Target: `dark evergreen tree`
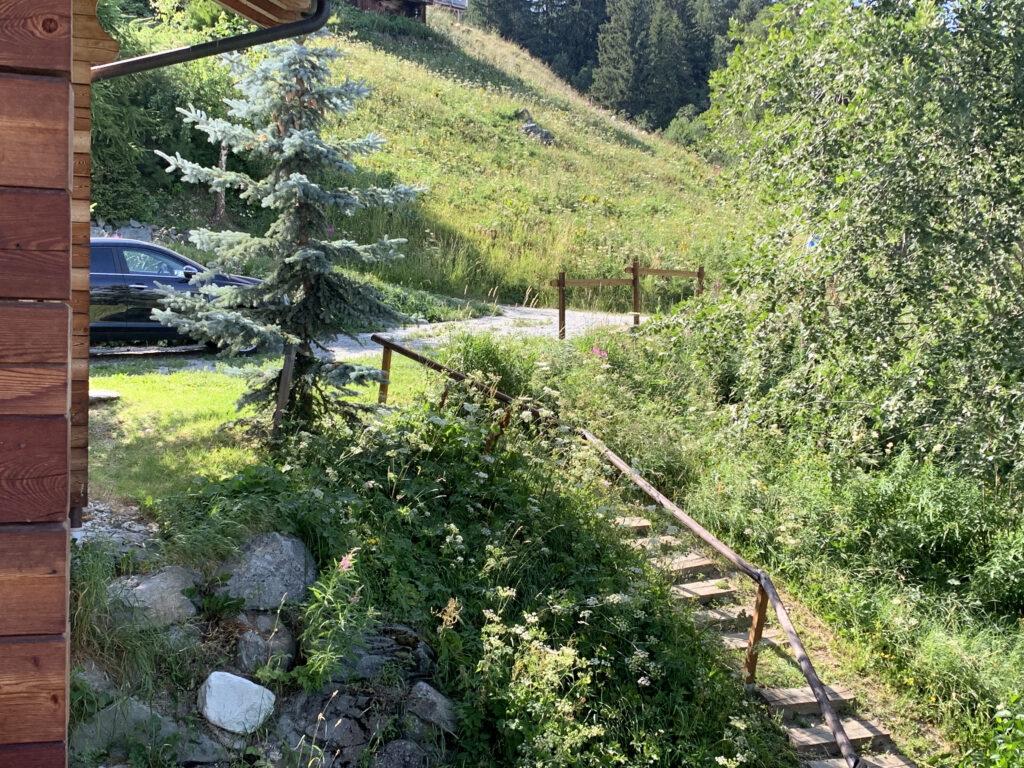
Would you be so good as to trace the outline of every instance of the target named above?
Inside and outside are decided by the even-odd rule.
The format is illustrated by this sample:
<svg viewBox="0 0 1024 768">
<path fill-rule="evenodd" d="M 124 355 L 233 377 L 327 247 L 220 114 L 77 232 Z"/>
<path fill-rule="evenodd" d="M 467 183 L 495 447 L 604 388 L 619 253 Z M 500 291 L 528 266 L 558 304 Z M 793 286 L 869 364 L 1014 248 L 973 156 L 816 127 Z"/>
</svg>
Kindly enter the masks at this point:
<svg viewBox="0 0 1024 768">
<path fill-rule="evenodd" d="M 645 80 L 648 70 L 645 59 L 647 51 L 651 16 L 650 0 L 609 0 L 607 7 L 609 19 L 601 28 L 598 36 L 599 50 L 598 66 L 595 70 L 591 94 L 599 103 L 609 109 L 634 117 L 641 114 L 646 104 L 645 96 L 647 84 Z"/>
<path fill-rule="evenodd" d="M 644 118 L 647 123 L 656 127 L 666 127 L 673 118 L 681 105 L 692 102 L 694 94 L 692 74 L 687 56 L 686 33 L 679 15 L 667 0 L 655 0 L 648 37 L 648 46 L 645 64 L 647 68 Z"/>
<path fill-rule="evenodd" d="M 403 241 L 384 238 L 370 246 L 328 237 L 327 212 L 332 209 L 348 215 L 364 207 L 389 206 L 413 199 L 417 191 L 401 184 L 390 188 L 324 187 L 320 182 L 356 171 L 351 159 L 377 151 L 384 141 L 377 135 L 329 144 L 319 135 L 329 112 L 345 114 L 370 92 L 364 83 L 347 80 L 339 85 L 329 85 L 329 66 L 341 53 L 293 40 L 273 45 L 255 57 L 233 57 L 230 64 L 242 98 L 226 100 L 230 120 L 213 118 L 193 107 L 180 110 L 187 121 L 233 152 L 261 156 L 270 167 L 268 175 L 260 179 L 241 172 L 199 165 L 181 157 L 159 153 L 187 182 L 207 184 L 212 191 L 234 189 L 247 204 L 276 210 L 277 218 L 263 237 L 241 232 L 192 231 L 193 243 L 218 255 L 209 272 L 230 270 L 232 266 L 257 256 L 270 265 L 261 285 L 225 289 L 203 284 L 196 295 L 166 290 L 163 310 L 154 311 L 154 317 L 190 336 L 236 350 L 258 343 L 284 343 L 286 364 L 280 370 L 257 373 L 243 402 L 276 403 L 275 427 L 283 404 L 290 423 L 306 427 L 348 391 L 349 384 L 369 382 L 380 374 L 376 369 L 325 359 L 323 340 L 372 321 L 390 320 L 395 316 L 368 287 L 343 276 L 334 267 L 339 264 L 371 262 L 399 257 L 396 247 Z"/>
</svg>

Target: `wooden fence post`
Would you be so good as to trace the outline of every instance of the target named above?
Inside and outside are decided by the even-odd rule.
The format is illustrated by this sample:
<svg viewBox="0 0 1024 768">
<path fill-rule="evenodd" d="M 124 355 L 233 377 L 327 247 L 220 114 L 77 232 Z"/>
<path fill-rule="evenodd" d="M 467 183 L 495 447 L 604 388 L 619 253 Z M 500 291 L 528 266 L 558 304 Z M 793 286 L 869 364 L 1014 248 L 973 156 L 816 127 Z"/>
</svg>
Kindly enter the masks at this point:
<svg viewBox="0 0 1024 768">
<path fill-rule="evenodd" d="M 381 369 L 386 375 L 385 379 L 380 382 L 378 401 L 379 404 L 386 404 L 388 399 L 392 360 L 392 350 L 388 347 L 383 347 Z"/>
<path fill-rule="evenodd" d="M 640 285 L 639 281 L 640 275 L 640 270 L 639 261 L 635 259 L 632 265 L 632 281 L 633 303 L 633 317 L 634 325 L 639 325 L 640 321 Z"/>
<path fill-rule="evenodd" d="M 755 682 L 759 651 L 757 646 L 761 642 L 766 616 L 766 611 L 769 597 L 763 587 L 759 586 L 755 600 L 754 615 L 748 638 L 748 642 L 743 666 L 744 682 L 751 685 Z"/>
<path fill-rule="evenodd" d="M 696 290 L 696 296 L 701 296 L 704 290 L 704 286 L 705 270 L 702 264 L 698 269 L 697 281 Z"/>
<path fill-rule="evenodd" d="M 565 272 L 563 271 L 558 273 L 558 280 L 557 284 L 558 292 L 558 337 L 560 340 L 565 339 L 566 331 L 566 294 L 565 292 L 566 284 Z"/>
</svg>

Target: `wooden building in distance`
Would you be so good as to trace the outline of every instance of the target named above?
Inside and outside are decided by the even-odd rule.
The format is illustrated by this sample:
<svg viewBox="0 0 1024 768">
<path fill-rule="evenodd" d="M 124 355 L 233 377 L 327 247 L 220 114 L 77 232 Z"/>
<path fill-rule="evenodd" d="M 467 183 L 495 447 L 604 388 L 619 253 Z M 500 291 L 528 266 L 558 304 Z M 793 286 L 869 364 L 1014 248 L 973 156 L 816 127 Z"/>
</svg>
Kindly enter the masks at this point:
<svg viewBox="0 0 1024 768">
<path fill-rule="evenodd" d="M 434 0 L 346 0 L 349 4 L 367 12 L 385 13 L 392 15 L 399 15 L 416 19 L 424 23 L 426 22 L 426 6 L 434 4 Z"/>
</svg>

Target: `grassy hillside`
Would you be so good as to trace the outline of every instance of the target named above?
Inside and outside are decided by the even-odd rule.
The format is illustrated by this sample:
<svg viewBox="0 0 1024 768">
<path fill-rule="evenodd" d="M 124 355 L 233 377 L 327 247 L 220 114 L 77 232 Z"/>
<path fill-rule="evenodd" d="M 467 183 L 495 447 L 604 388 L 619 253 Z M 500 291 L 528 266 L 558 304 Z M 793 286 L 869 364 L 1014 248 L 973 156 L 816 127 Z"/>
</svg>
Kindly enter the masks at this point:
<svg viewBox="0 0 1024 768">
<path fill-rule="evenodd" d="M 408 259 L 381 271 L 383 277 L 450 295 L 495 296 L 503 301 L 553 301 L 547 281 L 562 268 L 576 276 L 622 276 L 622 267 L 636 256 L 649 265 L 688 266 L 704 263 L 712 276 L 730 261 L 731 244 L 742 221 L 736 207 L 720 202 L 714 171 L 683 150 L 596 109 L 520 48 L 438 13 L 431 17 L 430 27 L 360 13 L 343 7 L 334 26 L 339 47 L 349 55 L 338 68 L 346 76 L 367 79 L 375 93 L 337 127 L 339 137 L 374 131 L 386 136 L 388 147 L 361 165 L 375 179 L 422 184 L 430 189 L 415 208 L 398 213 L 366 215 L 337 223 L 359 238 L 373 238 L 381 232 L 409 238 Z M 647 286 L 647 310 L 676 299 L 690 287 L 665 281 Z M 603 289 L 570 297 L 576 303 L 626 306 L 625 289 Z M 552 147 L 523 134 L 517 112 L 524 108 L 556 137 Z"/>
</svg>

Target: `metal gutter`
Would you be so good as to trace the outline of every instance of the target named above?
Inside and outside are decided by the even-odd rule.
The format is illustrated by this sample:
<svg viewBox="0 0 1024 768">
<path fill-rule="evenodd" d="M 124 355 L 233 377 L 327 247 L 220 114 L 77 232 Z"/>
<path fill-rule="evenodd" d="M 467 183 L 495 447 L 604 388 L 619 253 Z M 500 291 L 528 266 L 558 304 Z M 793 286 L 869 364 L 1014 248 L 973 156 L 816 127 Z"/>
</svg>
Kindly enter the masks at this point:
<svg viewBox="0 0 1024 768">
<path fill-rule="evenodd" d="M 316 8 L 312 14 L 296 21 L 248 33 L 158 53 L 150 54 L 91 67 L 91 82 L 95 83 L 107 79 L 132 74 L 230 52 L 291 37 L 309 34 L 322 28 L 329 19 L 331 10 L 330 0 L 316 0 Z"/>
</svg>

